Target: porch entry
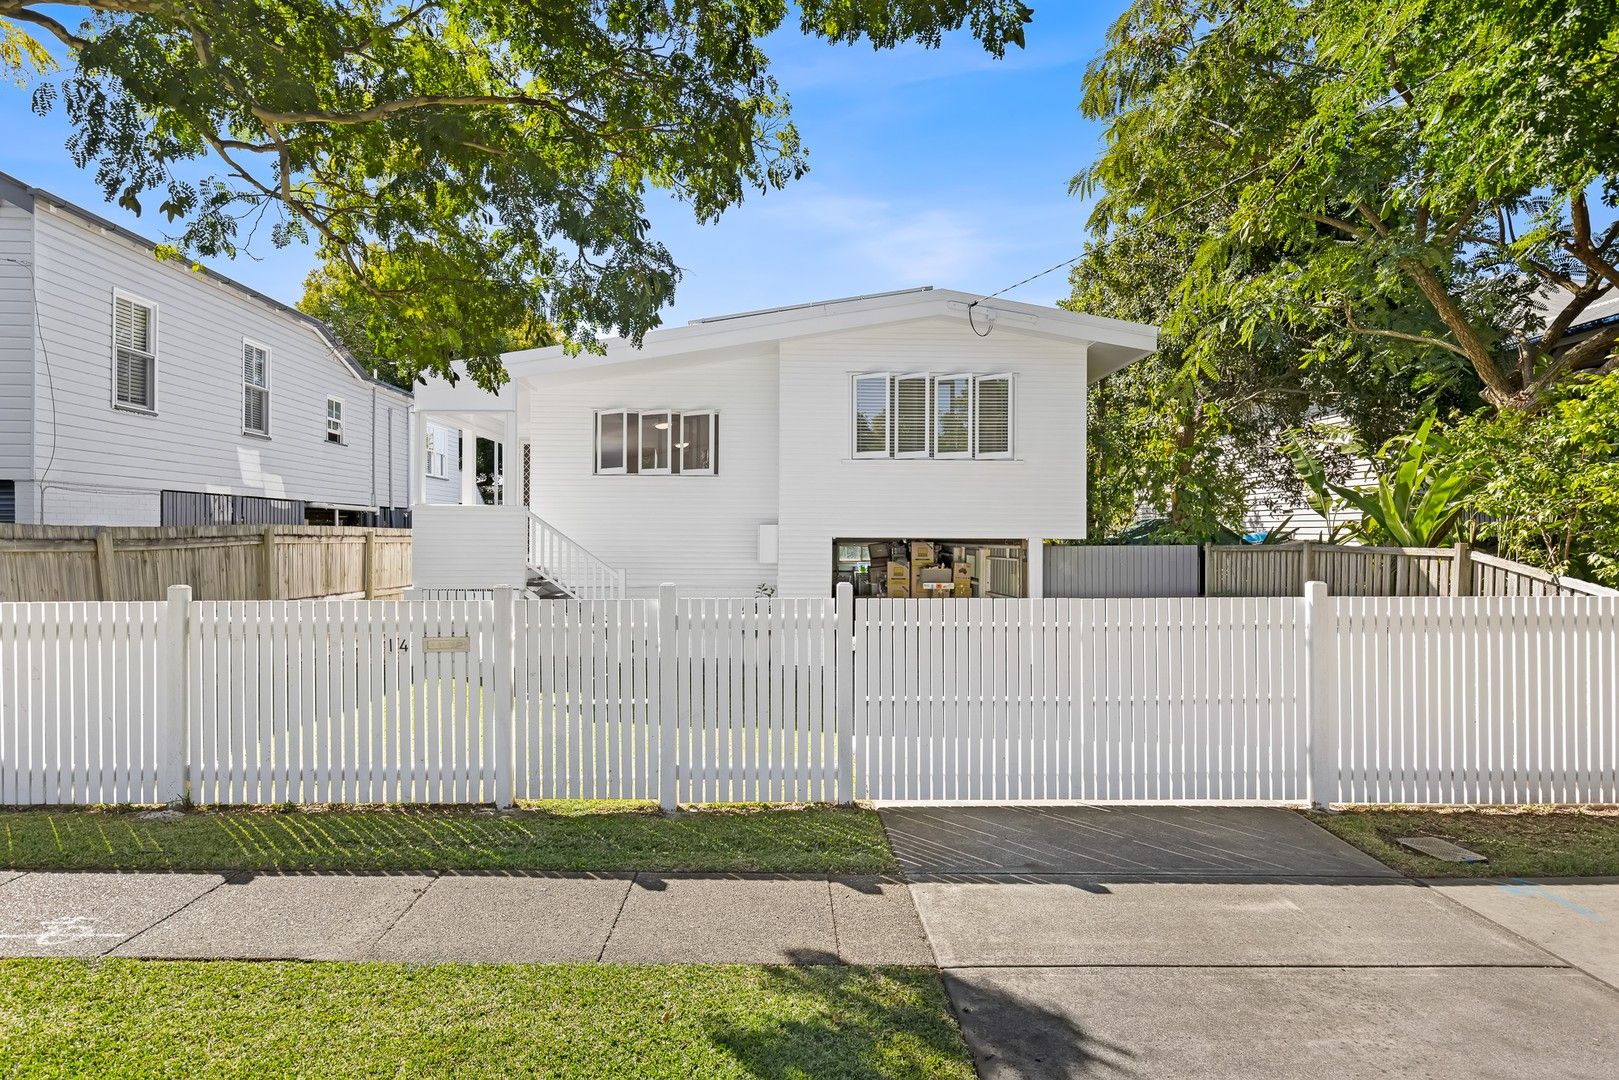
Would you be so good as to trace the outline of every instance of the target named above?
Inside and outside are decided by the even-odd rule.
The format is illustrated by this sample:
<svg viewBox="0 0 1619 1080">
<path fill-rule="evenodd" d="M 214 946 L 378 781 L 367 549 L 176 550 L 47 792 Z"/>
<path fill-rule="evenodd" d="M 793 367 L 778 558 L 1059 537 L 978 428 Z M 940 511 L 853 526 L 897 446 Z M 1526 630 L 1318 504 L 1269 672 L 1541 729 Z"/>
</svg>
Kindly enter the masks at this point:
<svg viewBox="0 0 1619 1080">
<path fill-rule="evenodd" d="M 855 600 L 848 585 L 833 599 L 684 599 L 669 585 L 654 599 L 532 601 L 504 588 L 470 600 L 196 603 L 182 585 L 163 604 L 0 604 L 0 667 L 25 674 L 0 686 L 0 804 L 158 802 L 187 795 L 198 803 L 477 803 L 548 797 L 714 801 L 1519 803 L 1619 802 L 1619 597 L 1331 598 L 1317 582 L 1300 598 Z"/>
</svg>

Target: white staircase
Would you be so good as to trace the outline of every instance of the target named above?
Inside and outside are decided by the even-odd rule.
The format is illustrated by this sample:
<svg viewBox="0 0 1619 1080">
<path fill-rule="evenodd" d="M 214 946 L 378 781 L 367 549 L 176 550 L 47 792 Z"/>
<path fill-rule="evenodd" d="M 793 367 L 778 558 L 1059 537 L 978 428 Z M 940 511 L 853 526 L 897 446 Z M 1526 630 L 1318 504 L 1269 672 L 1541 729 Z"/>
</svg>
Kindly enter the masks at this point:
<svg viewBox="0 0 1619 1080">
<path fill-rule="evenodd" d="M 532 575 L 540 580 L 530 582 L 529 589 L 543 596 L 548 592 L 582 600 L 619 599 L 625 596 L 624 571 L 609 565 L 545 520 L 530 512 L 528 516 L 527 565 Z"/>
</svg>

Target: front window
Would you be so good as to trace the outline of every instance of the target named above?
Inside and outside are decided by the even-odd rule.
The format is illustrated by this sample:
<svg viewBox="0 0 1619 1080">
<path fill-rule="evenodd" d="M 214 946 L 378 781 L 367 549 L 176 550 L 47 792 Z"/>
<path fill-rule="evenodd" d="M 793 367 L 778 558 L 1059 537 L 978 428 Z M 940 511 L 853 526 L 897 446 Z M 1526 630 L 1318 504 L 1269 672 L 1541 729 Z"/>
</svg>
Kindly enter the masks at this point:
<svg viewBox="0 0 1619 1080">
<path fill-rule="evenodd" d="M 890 422 L 892 389 L 891 376 L 883 373 L 857 376 L 854 381 L 854 453 L 855 457 L 890 456 Z"/>
<path fill-rule="evenodd" d="M 604 475 L 717 475 L 719 414 L 710 410 L 683 412 L 669 410 L 639 411 L 615 409 L 595 413 L 596 449 L 595 472 Z"/>
<path fill-rule="evenodd" d="M 871 373 L 853 377 L 853 457 L 980 459 L 1011 458 L 1013 450 L 1013 376 L 1009 374 L 909 374 Z"/>
<path fill-rule="evenodd" d="M 666 412 L 640 413 L 639 444 L 640 448 L 638 472 L 645 474 L 671 473 L 673 436 L 672 431 L 672 414 Z"/>
<path fill-rule="evenodd" d="M 453 436 L 440 429 L 430 427 L 427 432 L 426 447 L 427 476 L 437 479 L 448 479 L 448 453 L 445 442 Z"/>
</svg>

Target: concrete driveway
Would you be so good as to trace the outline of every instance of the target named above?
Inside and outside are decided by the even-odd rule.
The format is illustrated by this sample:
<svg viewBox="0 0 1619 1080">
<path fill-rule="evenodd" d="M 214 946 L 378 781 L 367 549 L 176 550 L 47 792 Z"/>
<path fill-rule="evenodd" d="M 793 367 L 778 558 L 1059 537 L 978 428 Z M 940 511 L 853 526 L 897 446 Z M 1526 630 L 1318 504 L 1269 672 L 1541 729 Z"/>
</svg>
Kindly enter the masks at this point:
<svg viewBox="0 0 1619 1080">
<path fill-rule="evenodd" d="M 1481 886 L 1435 888 L 1407 880 L 1290 811 L 1258 808 L 993 808 L 884 808 L 882 817 L 983 1077 L 1345 1077 L 1368 1076 L 1496 1077 L 1604 1076 L 1619 1057 L 1619 990 L 1573 965 L 1613 953 L 1612 927 L 1558 908 L 1579 923 L 1530 932 L 1493 921 L 1505 895 Z M 1602 902 L 1587 895 L 1580 907 L 1594 913 Z"/>
</svg>

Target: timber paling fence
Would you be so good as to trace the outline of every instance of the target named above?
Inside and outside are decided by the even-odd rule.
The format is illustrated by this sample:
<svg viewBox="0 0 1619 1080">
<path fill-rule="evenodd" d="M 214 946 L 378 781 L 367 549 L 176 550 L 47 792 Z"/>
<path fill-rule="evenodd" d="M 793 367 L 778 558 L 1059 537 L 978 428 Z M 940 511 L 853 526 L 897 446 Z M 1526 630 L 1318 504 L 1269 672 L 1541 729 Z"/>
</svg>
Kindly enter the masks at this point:
<svg viewBox="0 0 1619 1080">
<path fill-rule="evenodd" d="M 358 527 L 266 525 L 114 527 L 0 524 L 0 601 L 161 601 L 171 583 L 191 585 L 198 599 L 308 599 L 346 596 L 372 599 L 396 597 L 411 584 L 411 530 Z"/>
<path fill-rule="evenodd" d="M 1619 597 L 1334 597 L 1313 582 L 1302 598 L 854 600 L 845 587 L 836 599 L 695 599 L 666 586 L 656 599 L 538 602 L 503 589 L 491 599 L 269 602 L 195 601 L 179 586 L 162 602 L 0 604 L 0 805 L 148 803 L 187 797 L 199 804 L 505 803 L 538 798 L 651 799 L 664 804 L 733 801 L 1575 803 L 1619 801 Z"/>
</svg>

